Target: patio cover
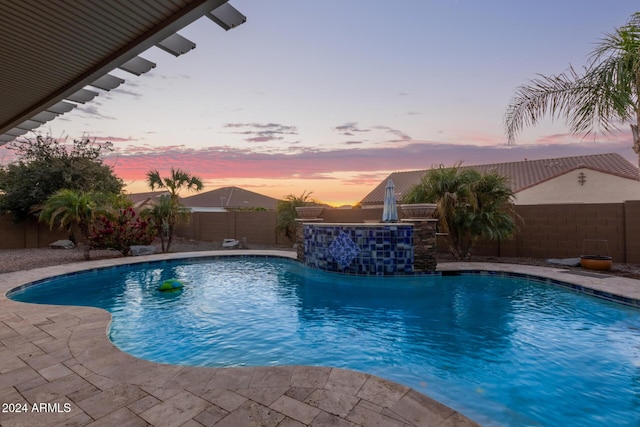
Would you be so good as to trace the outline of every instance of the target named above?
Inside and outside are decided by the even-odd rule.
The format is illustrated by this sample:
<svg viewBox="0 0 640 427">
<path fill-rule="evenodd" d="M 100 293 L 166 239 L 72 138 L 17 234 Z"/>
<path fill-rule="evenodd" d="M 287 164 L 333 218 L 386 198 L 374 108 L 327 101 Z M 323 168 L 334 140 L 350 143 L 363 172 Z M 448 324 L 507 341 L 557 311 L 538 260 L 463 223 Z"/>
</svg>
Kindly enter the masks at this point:
<svg viewBox="0 0 640 427">
<path fill-rule="evenodd" d="M 139 76 L 156 66 L 139 55 L 154 45 L 176 56 L 194 49 L 196 44 L 175 33 L 204 15 L 227 31 L 245 22 L 246 18 L 225 0 L 157 0 L 150 2 L 123 0 L 87 0 L 68 2 L 44 0 L 22 0 L 3 3 L 0 16 L 0 146 L 54 118 L 92 99 L 99 94 L 95 89 L 112 90 L 125 81 L 108 73 L 117 68 Z"/>
</svg>

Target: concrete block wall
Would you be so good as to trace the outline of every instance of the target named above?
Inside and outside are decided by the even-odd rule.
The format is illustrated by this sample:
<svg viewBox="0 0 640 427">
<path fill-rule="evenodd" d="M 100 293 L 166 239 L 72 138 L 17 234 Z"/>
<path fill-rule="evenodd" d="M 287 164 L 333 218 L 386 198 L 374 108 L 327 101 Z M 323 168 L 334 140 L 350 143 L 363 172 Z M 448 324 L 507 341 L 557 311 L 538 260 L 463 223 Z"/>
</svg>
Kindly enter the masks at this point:
<svg viewBox="0 0 640 427">
<path fill-rule="evenodd" d="M 381 221 L 382 217 L 382 208 L 374 208 L 372 209 L 324 209 L 320 216 L 323 218 L 324 222 L 331 223 L 361 223 L 365 221 Z"/>
<path fill-rule="evenodd" d="M 508 257 L 557 258 L 579 257 L 585 251 L 608 251 L 614 262 L 640 263 L 640 200 L 616 204 L 584 204 L 517 206 L 516 211 L 521 219 L 515 239 L 499 242 L 478 242 L 472 254 L 478 255 Z M 254 244 L 290 247 L 294 242 L 275 232 L 276 212 L 230 211 L 232 212 L 194 213 L 189 224 L 178 226 L 176 236 L 192 239 L 219 242 L 226 238 L 242 239 L 246 236 L 248 247 Z M 67 236 L 63 229 L 50 231 L 46 225 L 38 224 L 35 219 L 14 225 L 9 215 L 0 216 L 0 249 L 43 247 L 56 240 Z M 376 209 L 325 209 L 321 215 L 325 223 L 357 223 L 380 220 L 382 216 L 382 208 Z M 585 240 L 607 240 L 607 249 L 585 247 Z M 438 253 L 446 252 L 446 246 L 442 238 L 438 238 Z"/>
<path fill-rule="evenodd" d="M 182 224 L 176 227 L 176 235 L 184 238 L 214 242 L 221 242 L 225 239 L 232 238 L 246 243 L 249 247 L 253 244 L 263 245 L 288 246 L 294 244 L 281 234 L 276 232 L 276 213 L 272 211 L 231 211 L 227 212 L 201 212 L 193 213 L 188 224 Z"/>
<path fill-rule="evenodd" d="M 35 218 L 27 220 L 23 222 L 15 224 L 10 214 L 0 215 L 0 250 L 45 247 L 56 240 L 69 238 L 67 232 L 58 228 L 50 230 L 48 226 L 44 224 L 39 224 Z"/>
<path fill-rule="evenodd" d="M 257 244 L 268 245 L 281 243 L 285 243 L 285 236 L 279 236 L 276 232 L 276 213 L 273 211 L 264 212 L 244 211 L 237 211 L 234 218 L 235 232 L 235 238 L 241 241 L 246 238 L 248 246 L 252 243 Z"/>
<path fill-rule="evenodd" d="M 626 255 L 627 257 L 626 262 L 640 264 L 640 201 L 630 201 L 625 203 L 624 221 L 626 241 Z"/>
<path fill-rule="evenodd" d="M 516 247 L 515 256 L 538 258 L 562 258 L 577 257 L 583 254 L 607 254 L 622 263 L 626 259 L 625 212 L 625 204 L 574 204 L 565 205 L 518 206 L 516 210 L 523 220 L 519 227 L 515 243 Z M 501 255 L 505 256 L 506 251 L 501 251 Z"/>
</svg>

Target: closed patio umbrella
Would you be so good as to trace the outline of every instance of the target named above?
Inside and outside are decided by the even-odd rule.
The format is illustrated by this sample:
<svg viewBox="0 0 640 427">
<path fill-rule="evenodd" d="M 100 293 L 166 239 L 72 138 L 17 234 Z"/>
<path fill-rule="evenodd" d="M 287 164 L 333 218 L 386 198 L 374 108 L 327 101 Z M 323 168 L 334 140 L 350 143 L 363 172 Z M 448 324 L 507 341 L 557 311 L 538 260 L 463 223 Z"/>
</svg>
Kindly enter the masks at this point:
<svg viewBox="0 0 640 427">
<path fill-rule="evenodd" d="M 396 204 L 395 187 L 393 180 L 389 179 L 385 188 L 385 192 L 382 222 L 398 222 L 398 216 Z"/>
</svg>

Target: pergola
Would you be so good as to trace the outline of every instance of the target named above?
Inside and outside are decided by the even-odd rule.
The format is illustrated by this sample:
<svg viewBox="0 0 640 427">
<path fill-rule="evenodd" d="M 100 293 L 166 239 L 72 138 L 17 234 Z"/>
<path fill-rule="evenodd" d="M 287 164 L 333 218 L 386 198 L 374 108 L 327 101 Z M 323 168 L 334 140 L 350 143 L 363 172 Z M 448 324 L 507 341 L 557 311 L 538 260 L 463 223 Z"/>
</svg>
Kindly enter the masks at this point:
<svg viewBox="0 0 640 427">
<path fill-rule="evenodd" d="M 176 32 L 204 16 L 227 31 L 245 22 L 246 18 L 225 0 L 164 0 L 142 1 L 120 0 L 79 0 L 75 1 L 21 0 L 4 2 L 0 10 L 0 132 L 0 146 L 91 100 L 99 94 L 96 89 L 109 91 L 124 83 L 123 79 L 108 73 L 120 69 L 138 76 L 155 67 L 154 63 L 139 55 L 154 46 L 178 57 L 196 47 L 194 43 Z"/>
</svg>

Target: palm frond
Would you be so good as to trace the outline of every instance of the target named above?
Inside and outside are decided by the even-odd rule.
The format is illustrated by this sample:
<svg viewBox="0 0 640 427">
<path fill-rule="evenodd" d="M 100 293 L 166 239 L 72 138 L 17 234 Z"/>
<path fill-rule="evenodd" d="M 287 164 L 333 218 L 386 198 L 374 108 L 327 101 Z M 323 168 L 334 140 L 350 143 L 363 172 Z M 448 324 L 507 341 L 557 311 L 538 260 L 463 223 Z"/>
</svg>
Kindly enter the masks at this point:
<svg viewBox="0 0 640 427">
<path fill-rule="evenodd" d="M 164 188 L 164 183 L 160 175 L 159 171 L 156 169 L 148 172 L 146 176 L 147 178 L 147 182 L 152 191 L 156 189 L 157 188 Z"/>
<path fill-rule="evenodd" d="M 552 119 L 563 119 L 569 126 L 572 133 L 586 135 L 598 132 L 609 133 L 617 129 L 620 122 L 632 119 L 640 112 L 638 97 L 640 89 L 640 13 L 635 13 L 630 19 L 627 24 L 604 36 L 596 45 L 583 72 L 579 74 L 571 65 L 566 72 L 556 75 L 545 76 L 541 75 L 516 89 L 515 95 L 504 116 L 504 126 L 509 142 L 513 143 L 517 134 L 522 131 L 524 127 L 536 125 L 546 115 Z"/>
</svg>

